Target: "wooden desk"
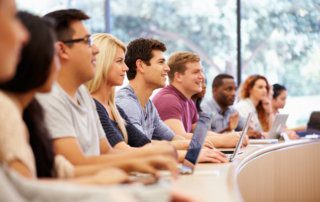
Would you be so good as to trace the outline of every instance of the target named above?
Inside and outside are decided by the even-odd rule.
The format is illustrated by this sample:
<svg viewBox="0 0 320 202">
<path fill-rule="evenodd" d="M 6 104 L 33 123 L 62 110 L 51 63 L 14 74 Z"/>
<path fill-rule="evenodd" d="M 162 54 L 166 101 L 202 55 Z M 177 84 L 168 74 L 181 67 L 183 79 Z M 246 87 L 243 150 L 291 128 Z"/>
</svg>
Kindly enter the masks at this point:
<svg viewBox="0 0 320 202">
<path fill-rule="evenodd" d="M 193 175 L 180 176 L 175 184 L 178 188 L 183 190 L 198 197 L 204 201 L 224 201 L 222 202 L 234 201 L 320 201 L 320 171 L 320 141 L 295 141 L 287 143 L 282 143 L 271 145 L 251 145 L 244 149 L 244 153 L 231 163 L 219 164 L 198 164 Z"/>
</svg>

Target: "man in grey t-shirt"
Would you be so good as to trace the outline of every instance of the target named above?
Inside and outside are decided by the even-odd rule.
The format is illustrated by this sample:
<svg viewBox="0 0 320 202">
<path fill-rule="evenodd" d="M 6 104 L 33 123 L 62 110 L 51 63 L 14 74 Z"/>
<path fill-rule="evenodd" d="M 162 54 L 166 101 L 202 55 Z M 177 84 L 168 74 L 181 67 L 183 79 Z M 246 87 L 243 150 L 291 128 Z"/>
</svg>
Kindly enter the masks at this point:
<svg viewBox="0 0 320 202">
<path fill-rule="evenodd" d="M 132 124 L 146 135 L 149 139 L 162 140 L 166 140 L 170 141 L 173 139 L 174 135 L 173 131 L 163 123 L 159 116 L 158 112 L 153 103 L 149 99 L 146 104 L 145 109 L 142 108 L 136 95 L 134 91 L 130 85 L 128 85 L 117 92 L 117 103 L 121 108 L 125 110 L 126 114 L 130 120 Z"/>
<path fill-rule="evenodd" d="M 168 168 L 173 172 L 176 163 L 173 157 L 175 154 L 174 148 L 163 146 L 161 152 L 154 152 L 150 149 L 140 150 L 134 150 L 130 152 L 119 152 L 115 151 L 111 153 L 112 148 L 107 140 L 101 125 L 96 109 L 95 105 L 88 92 L 83 84 L 93 78 L 95 73 L 95 56 L 99 51 L 96 46 L 92 44 L 90 36 L 82 21 L 89 18 L 86 14 L 79 10 L 75 9 L 53 11 L 45 16 L 55 19 L 56 25 L 56 29 L 58 41 L 56 42 L 57 52 L 61 62 L 61 70 L 57 78 L 58 83 L 54 85 L 51 93 L 44 95 L 37 95 L 37 99 L 44 108 L 45 120 L 51 134 L 53 141 L 54 153 L 64 155 L 74 165 L 101 164 L 118 167 L 128 172 L 135 171 L 146 172 L 150 172 L 150 166 L 155 169 L 158 163 L 158 167 Z M 114 180 L 119 176 L 110 175 Z M 56 68 L 55 63 L 52 68 Z M 157 155 L 164 154 L 160 157 Z M 120 175 L 119 177 L 124 180 Z"/>
</svg>

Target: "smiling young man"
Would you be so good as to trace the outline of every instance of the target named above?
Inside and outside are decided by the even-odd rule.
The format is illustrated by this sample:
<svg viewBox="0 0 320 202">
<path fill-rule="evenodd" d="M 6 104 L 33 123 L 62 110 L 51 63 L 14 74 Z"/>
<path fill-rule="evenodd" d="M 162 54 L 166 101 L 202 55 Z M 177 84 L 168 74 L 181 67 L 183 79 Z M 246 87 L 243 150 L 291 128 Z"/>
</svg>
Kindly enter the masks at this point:
<svg viewBox="0 0 320 202">
<path fill-rule="evenodd" d="M 231 131 L 235 129 L 240 131 L 243 127 L 245 120 L 241 118 L 236 110 L 232 106 L 235 100 L 236 91 L 237 87 L 233 77 L 227 74 L 219 74 L 213 79 L 212 86 L 212 92 L 213 98 L 204 101 L 201 106 L 203 110 L 207 112 L 212 114 L 211 126 L 211 130 L 219 133 L 224 132 Z"/>
<path fill-rule="evenodd" d="M 204 78 L 202 67 L 200 61 L 200 57 L 194 53 L 185 51 L 183 52 L 178 52 L 174 53 L 169 57 L 168 64 L 170 68 L 169 76 L 170 84 L 158 92 L 153 99 L 153 102 L 157 109 L 162 120 L 177 134 L 182 134 L 187 138 L 191 138 L 198 120 L 198 113 L 195 104 L 190 97 L 202 91 L 202 85 Z M 208 130 L 208 135 L 206 139 L 207 142 L 211 142 L 216 147 L 235 147 L 239 139 L 239 135 L 235 133 L 228 133 L 223 135 L 219 135 Z M 244 141 L 244 145 L 246 145 L 248 141 Z"/>
</svg>

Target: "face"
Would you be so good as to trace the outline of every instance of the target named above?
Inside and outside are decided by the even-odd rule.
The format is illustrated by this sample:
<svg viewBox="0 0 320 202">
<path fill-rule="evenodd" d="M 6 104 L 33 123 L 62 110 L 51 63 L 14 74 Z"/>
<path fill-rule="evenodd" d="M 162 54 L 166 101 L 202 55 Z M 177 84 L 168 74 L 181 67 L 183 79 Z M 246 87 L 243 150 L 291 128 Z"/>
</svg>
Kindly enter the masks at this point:
<svg viewBox="0 0 320 202">
<path fill-rule="evenodd" d="M 71 47 L 68 47 L 69 51 L 69 63 L 72 68 L 73 68 L 75 76 L 79 79 L 80 83 L 84 83 L 90 80 L 94 77 L 95 71 L 96 59 L 95 57 L 99 52 L 98 48 L 94 45 L 90 46 L 87 42 L 83 41 L 77 43 L 73 43 Z M 71 39 L 75 39 L 82 38 L 89 35 L 89 33 L 81 21 L 76 21 L 72 23 L 71 22 L 71 27 L 74 31 L 75 32 L 72 37 Z"/>
<path fill-rule="evenodd" d="M 128 72 L 128 68 L 124 61 L 125 54 L 123 50 L 122 49 L 118 47 L 116 51 L 116 54 L 113 62 L 110 67 L 109 71 L 108 71 L 106 76 L 107 80 L 107 85 L 114 86 L 119 86 L 123 84 L 124 79 L 126 72 L 127 70 Z"/>
<path fill-rule="evenodd" d="M 198 97 L 203 98 L 205 96 L 206 90 L 206 84 L 205 79 L 203 79 L 202 84 L 202 90 L 198 95 Z"/>
<path fill-rule="evenodd" d="M 143 64 L 145 65 L 144 72 L 144 77 L 146 82 L 154 87 L 154 89 L 164 87 L 166 83 L 166 79 L 170 70 L 169 66 L 166 63 L 166 61 L 164 57 L 164 53 L 162 51 L 158 50 L 153 50 L 152 53 L 153 57 L 150 60 L 150 65 Z"/>
<path fill-rule="evenodd" d="M 57 53 L 57 48 L 56 46 L 56 50 L 51 63 L 50 72 L 46 82 L 45 83 L 40 89 L 39 92 L 44 93 L 50 92 L 53 84 L 56 80 L 61 67 L 60 61 L 58 56 Z"/>
<path fill-rule="evenodd" d="M 14 75 L 19 57 L 20 51 L 23 45 L 28 39 L 28 34 L 25 28 L 21 24 L 16 17 L 16 8 L 14 0 L 0 0 L 0 28 L 1 26 L 0 33 L 0 81 L 5 81 L 11 79 Z"/>
<path fill-rule="evenodd" d="M 250 91 L 250 98 L 252 98 L 256 100 L 261 101 L 266 97 L 268 96 L 267 88 L 267 84 L 266 84 L 265 80 L 261 79 L 258 79 L 254 84 L 253 88 Z"/>
<path fill-rule="evenodd" d="M 226 78 L 222 80 L 222 85 L 218 87 L 213 89 L 213 92 L 215 99 L 218 103 L 218 104 L 226 107 L 232 105 L 234 105 L 233 104 L 235 100 L 236 88 L 236 84 L 234 80 L 235 79 L 228 78 Z"/>
<path fill-rule="evenodd" d="M 185 72 L 183 74 L 179 73 L 179 78 L 181 82 L 181 86 L 185 92 L 186 93 L 191 96 L 202 91 L 202 84 L 204 80 L 204 76 L 202 67 L 200 63 L 201 62 L 190 62 L 185 64 L 186 68 Z"/>
<path fill-rule="evenodd" d="M 284 107 L 286 103 L 287 96 L 287 92 L 288 91 L 284 90 L 279 94 L 279 96 L 274 99 L 272 99 L 272 106 L 277 109 L 281 109 L 284 108 Z"/>
</svg>

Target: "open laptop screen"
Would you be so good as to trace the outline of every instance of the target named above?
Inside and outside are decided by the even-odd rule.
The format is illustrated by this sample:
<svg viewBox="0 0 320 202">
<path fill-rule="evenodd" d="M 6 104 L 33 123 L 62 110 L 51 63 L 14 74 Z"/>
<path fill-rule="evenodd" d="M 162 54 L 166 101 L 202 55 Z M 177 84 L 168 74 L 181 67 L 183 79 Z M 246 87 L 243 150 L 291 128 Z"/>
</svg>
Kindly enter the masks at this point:
<svg viewBox="0 0 320 202">
<path fill-rule="evenodd" d="M 191 141 L 189 145 L 189 146 L 185 159 L 194 165 L 197 163 L 197 160 L 203 144 L 205 140 L 211 118 L 211 117 L 208 113 L 200 112 L 199 115 L 199 119 L 197 124 Z"/>
<path fill-rule="evenodd" d="M 235 149 L 232 155 L 231 155 L 229 160 L 232 161 L 233 161 L 233 159 L 237 156 L 240 151 L 240 147 L 241 148 L 244 137 L 247 133 L 251 120 L 252 119 L 253 113 L 249 113 L 249 114 L 247 118 L 246 122 L 239 139 Z"/>
</svg>

